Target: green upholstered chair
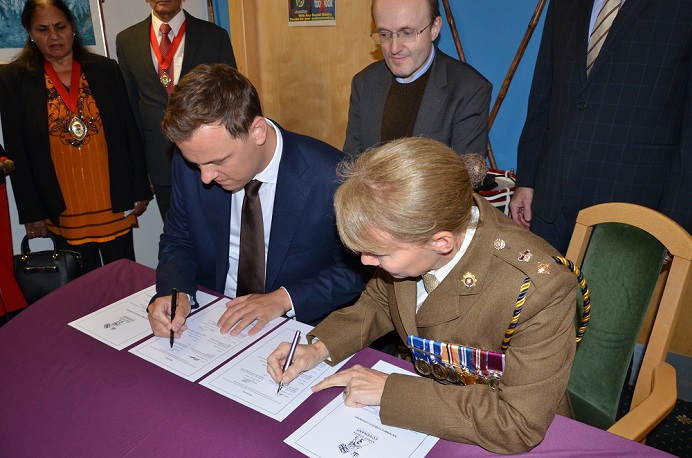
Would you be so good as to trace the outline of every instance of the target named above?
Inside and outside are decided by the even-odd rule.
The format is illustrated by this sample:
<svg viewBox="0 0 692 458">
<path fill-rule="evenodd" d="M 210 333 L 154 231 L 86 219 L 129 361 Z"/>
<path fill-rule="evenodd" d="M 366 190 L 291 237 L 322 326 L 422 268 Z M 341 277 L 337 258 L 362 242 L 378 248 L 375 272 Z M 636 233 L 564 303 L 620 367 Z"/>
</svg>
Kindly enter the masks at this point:
<svg viewBox="0 0 692 458">
<path fill-rule="evenodd" d="M 566 256 L 580 267 L 587 280 L 591 294 L 591 316 L 588 329 L 577 350 L 568 388 L 576 419 L 639 442 L 673 409 L 677 398 L 676 370 L 665 361 L 678 313 L 683 307 L 692 305 L 690 283 L 692 279 L 692 236 L 671 219 L 649 208 L 625 203 L 605 203 L 581 210 Z M 637 379 L 629 412 L 616 422 L 619 399 L 641 326 L 649 305 L 658 308 Z M 651 300 L 667 251 L 672 258 L 668 275 L 660 278 L 665 282 L 660 302 Z"/>
</svg>

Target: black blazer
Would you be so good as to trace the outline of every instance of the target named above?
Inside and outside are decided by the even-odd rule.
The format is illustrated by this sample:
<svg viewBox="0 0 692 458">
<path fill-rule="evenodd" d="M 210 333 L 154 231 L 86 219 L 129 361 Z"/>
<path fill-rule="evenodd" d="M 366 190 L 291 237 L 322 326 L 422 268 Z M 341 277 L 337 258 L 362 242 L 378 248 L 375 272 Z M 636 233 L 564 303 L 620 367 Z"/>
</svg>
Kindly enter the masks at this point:
<svg viewBox="0 0 692 458">
<path fill-rule="evenodd" d="M 573 224 L 580 209 L 603 202 L 622 201 L 644 205 L 664 212 L 692 232 L 692 0 L 626 0 L 615 20 L 589 76 L 585 73 L 589 23 L 593 0 L 552 0 L 549 7 L 529 101 L 528 115 L 520 141 L 518 155 L 518 186 L 535 188 L 532 210 L 547 221 L 553 221 L 561 208 Z"/>
<path fill-rule="evenodd" d="M 171 162 L 174 145 L 165 138 L 160 127 L 167 107 L 168 97 L 152 63 L 150 43 L 151 14 L 146 19 L 120 32 L 116 38 L 116 50 L 118 61 L 128 89 L 128 94 L 144 143 L 147 164 L 151 180 L 155 185 L 171 186 Z M 236 64 L 229 37 L 225 30 L 211 23 L 195 18 L 185 11 L 186 23 L 185 41 L 182 68 L 177 81 L 197 65 L 202 64 L 225 63 L 235 68 Z"/>
<path fill-rule="evenodd" d="M 14 62 L 0 69 L 0 109 L 5 145 L 7 156 L 15 162 L 16 168 L 11 177 L 20 223 L 30 223 L 50 218 L 54 224 L 58 224 L 58 217 L 66 208 L 50 154 L 47 111 L 47 94 L 43 69 L 30 73 Z M 134 208 L 134 202 L 151 199 L 151 195 L 141 143 L 130 106 L 126 97 L 126 88 L 116 61 L 97 55 L 89 55 L 89 62 L 82 63 L 82 69 L 95 98 L 102 120 L 108 148 L 110 194 L 114 213 Z"/>
<path fill-rule="evenodd" d="M 479 72 L 469 65 L 452 58 L 436 48 L 428 82 L 426 86 L 413 129 L 412 137 L 424 136 L 441 142 L 449 146 L 458 154 L 476 153 L 486 157 L 488 133 L 488 115 L 492 86 Z M 343 151 L 347 154 L 358 154 L 380 142 L 382 121 L 385 103 L 394 78 L 383 59 L 369 65 L 352 79 L 347 131 Z"/>
</svg>

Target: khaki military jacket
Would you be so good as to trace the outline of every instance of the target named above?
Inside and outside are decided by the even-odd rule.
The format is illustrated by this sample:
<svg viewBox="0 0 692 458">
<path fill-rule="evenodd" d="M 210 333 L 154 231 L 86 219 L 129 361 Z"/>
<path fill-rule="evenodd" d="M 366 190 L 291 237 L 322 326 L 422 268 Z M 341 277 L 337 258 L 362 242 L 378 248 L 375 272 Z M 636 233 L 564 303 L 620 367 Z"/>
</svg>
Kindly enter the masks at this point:
<svg viewBox="0 0 692 458">
<path fill-rule="evenodd" d="M 498 387 L 493 389 L 488 385 L 443 385 L 431 379 L 394 374 L 388 377 L 382 398 L 380 416 L 384 424 L 415 430 L 453 441 L 477 444 L 493 452 L 516 453 L 529 450 L 541 442 L 556 412 L 569 417 L 570 410 L 566 389 L 576 346 L 574 322 L 577 284 L 575 275 L 550 257 L 559 254 L 546 242 L 520 227 L 479 196 L 474 196 L 480 211 L 479 224 L 468 250 L 450 273 L 426 299 L 416 315 L 416 279 L 397 280 L 379 268 L 357 303 L 350 307 L 334 312 L 309 334 L 309 339 L 318 337 L 329 350 L 332 363 L 337 363 L 392 330 L 396 330 L 405 343 L 408 334 L 500 352 L 504 336 L 513 314 L 521 286 L 527 275 L 531 280 L 524 306 L 506 354 L 506 368 Z M 475 279 L 473 286 L 465 286 L 470 273 Z"/>
</svg>

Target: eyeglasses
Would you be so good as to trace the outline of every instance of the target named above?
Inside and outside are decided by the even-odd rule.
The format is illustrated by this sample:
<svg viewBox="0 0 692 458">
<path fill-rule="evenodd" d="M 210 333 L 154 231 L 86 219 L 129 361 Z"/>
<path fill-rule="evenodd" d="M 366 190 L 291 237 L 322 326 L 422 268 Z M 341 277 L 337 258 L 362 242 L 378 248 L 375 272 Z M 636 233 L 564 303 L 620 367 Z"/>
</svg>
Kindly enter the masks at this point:
<svg viewBox="0 0 692 458">
<path fill-rule="evenodd" d="M 377 31 L 373 31 L 370 36 L 376 45 L 389 44 L 393 39 L 394 35 L 402 43 L 409 43 L 417 41 L 420 34 L 430 27 L 435 22 L 434 20 L 425 27 L 419 31 L 407 28 L 394 32 L 385 30 Z"/>
</svg>

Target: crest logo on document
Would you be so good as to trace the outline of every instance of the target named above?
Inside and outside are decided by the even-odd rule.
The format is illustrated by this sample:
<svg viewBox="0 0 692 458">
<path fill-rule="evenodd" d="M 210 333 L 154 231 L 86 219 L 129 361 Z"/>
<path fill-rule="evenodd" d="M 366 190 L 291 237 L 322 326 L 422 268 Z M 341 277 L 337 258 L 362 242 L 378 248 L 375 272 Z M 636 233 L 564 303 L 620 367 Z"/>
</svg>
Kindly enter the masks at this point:
<svg viewBox="0 0 692 458">
<path fill-rule="evenodd" d="M 359 428 L 354 431 L 353 435 L 354 437 L 347 443 L 341 443 L 338 447 L 341 454 L 356 458 L 361 455 L 357 451 L 366 446 L 374 444 L 379 439 L 376 435 Z"/>
<path fill-rule="evenodd" d="M 118 319 L 118 320 L 111 323 L 106 323 L 103 325 L 104 329 L 108 329 L 114 331 L 120 326 L 126 324 L 133 322 L 135 320 L 131 317 L 127 316 L 123 316 Z"/>
</svg>

